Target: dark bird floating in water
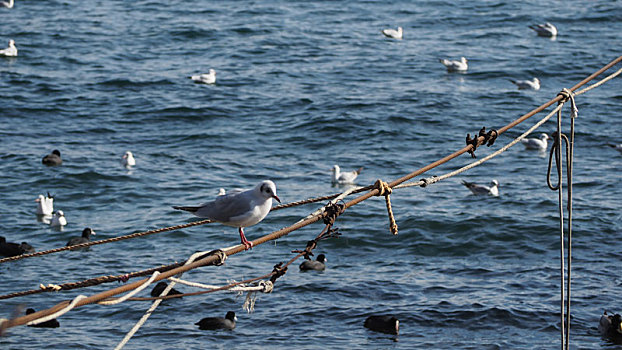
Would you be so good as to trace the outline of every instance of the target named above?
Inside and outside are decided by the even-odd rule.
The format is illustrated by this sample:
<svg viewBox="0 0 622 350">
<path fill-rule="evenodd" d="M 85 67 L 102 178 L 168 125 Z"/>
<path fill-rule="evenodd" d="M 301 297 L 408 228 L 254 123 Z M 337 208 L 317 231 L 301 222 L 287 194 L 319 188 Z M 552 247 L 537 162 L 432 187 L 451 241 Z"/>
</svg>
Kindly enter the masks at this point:
<svg viewBox="0 0 622 350">
<path fill-rule="evenodd" d="M 44 328 L 58 328 L 60 325 L 58 320 L 57 319 L 54 319 L 44 322 L 32 325 L 28 325 L 31 327 Z M 35 313 L 35 310 L 32 308 L 28 308 L 26 311 L 26 315 L 30 314 Z"/>
<path fill-rule="evenodd" d="M 47 155 L 43 157 L 42 162 L 45 165 L 50 166 L 54 166 L 61 165 L 62 163 L 61 155 L 59 150 L 53 150 L 52 153 Z"/>
<path fill-rule="evenodd" d="M 306 260 L 302 263 L 300 265 L 300 270 L 302 271 L 315 270 L 320 271 L 325 270 L 325 263 L 327 260 L 324 254 L 320 254 L 315 261 L 310 260 Z"/>
<path fill-rule="evenodd" d="M 201 319 L 199 322 L 195 323 L 195 325 L 198 325 L 200 330 L 210 330 L 225 329 L 232 330 L 235 328 L 237 319 L 233 311 L 228 311 L 225 318 L 217 317 L 209 317 Z"/>
<path fill-rule="evenodd" d="M 399 334 L 399 321 L 396 317 L 389 315 L 376 315 L 374 316 L 370 316 L 365 320 L 364 325 L 367 328 L 374 331 L 379 332 L 390 334 Z"/>
</svg>

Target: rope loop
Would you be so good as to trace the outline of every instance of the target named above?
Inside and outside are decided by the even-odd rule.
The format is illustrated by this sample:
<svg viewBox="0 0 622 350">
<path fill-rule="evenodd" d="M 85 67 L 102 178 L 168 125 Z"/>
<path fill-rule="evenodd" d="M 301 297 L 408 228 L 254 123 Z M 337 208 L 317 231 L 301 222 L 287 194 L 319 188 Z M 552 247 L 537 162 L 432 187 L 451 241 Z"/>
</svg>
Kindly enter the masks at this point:
<svg viewBox="0 0 622 350">
<path fill-rule="evenodd" d="M 201 256 L 193 260 L 197 261 L 195 260 L 201 260 L 210 256 L 216 256 L 218 257 L 218 261 L 217 261 L 212 264 L 216 266 L 220 266 L 224 265 L 225 261 L 227 260 L 227 256 L 223 250 L 221 249 L 217 249 L 211 251 L 206 254 Z"/>
<path fill-rule="evenodd" d="M 274 286 L 273 282 L 269 281 L 260 281 L 257 285 L 264 288 L 261 291 L 261 292 L 266 293 L 271 293 L 273 290 Z"/>
<path fill-rule="evenodd" d="M 574 96 L 575 94 L 568 89 L 567 88 L 563 88 L 557 95 L 557 96 L 561 96 L 563 98 L 558 102 L 558 106 L 559 104 L 563 104 L 569 101 L 570 101 L 571 105 L 571 112 L 570 117 L 575 119 L 578 115 L 578 109 L 575 102 Z"/>
<path fill-rule="evenodd" d="M 378 189 L 379 193 L 376 195 L 380 196 L 384 196 L 385 198 L 386 205 L 389 218 L 389 226 L 390 230 L 393 235 L 398 235 L 398 227 L 393 214 L 390 198 L 392 192 L 392 188 L 385 182 L 379 179 L 374 183 L 373 189 Z"/>
<path fill-rule="evenodd" d="M 496 140 L 498 136 L 498 132 L 496 129 L 492 129 L 486 134 L 485 138 L 485 142 L 483 143 L 487 143 L 487 147 L 489 147 L 493 145 Z"/>
<path fill-rule="evenodd" d="M 552 163 L 553 155 L 555 155 L 556 169 L 560 169 L 561 165 L 558 155 L 556 151 L 559 146 L 557 132 L 554 132 L 552 137 L 554 141 L 550 151 L 547 170 L 547 186 L 553 191 L 559 190 L 560 184 L 561 179 L 558 179 L 557 185 L 552 185 L 551 178 Z M 569 160 L 568 149 L 569 141 L 567 136 L 562 133 L 560 138 L 565 142 L 567 161 L 567 165 Z"/>
</svg>

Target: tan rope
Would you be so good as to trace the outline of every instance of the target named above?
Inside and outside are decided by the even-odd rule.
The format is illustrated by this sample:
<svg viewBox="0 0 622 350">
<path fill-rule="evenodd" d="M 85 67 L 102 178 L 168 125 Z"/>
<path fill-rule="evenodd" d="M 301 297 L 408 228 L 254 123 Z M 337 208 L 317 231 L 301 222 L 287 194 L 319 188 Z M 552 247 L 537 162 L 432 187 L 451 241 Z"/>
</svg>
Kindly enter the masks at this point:
<svg viewBox="0 0 622 350">
<path fill-rule="evenodd" d="M 398 227 L 393 214 L 390 198 L 392 192 L 392 188 L 385 182 L 379 179 L 374 184 L 373 188 L 378 190 L 378 196 L 384 196 L 389 219 L 389 226 L 390 230 L 393 235 L 398 235 Z"/>
</svg>

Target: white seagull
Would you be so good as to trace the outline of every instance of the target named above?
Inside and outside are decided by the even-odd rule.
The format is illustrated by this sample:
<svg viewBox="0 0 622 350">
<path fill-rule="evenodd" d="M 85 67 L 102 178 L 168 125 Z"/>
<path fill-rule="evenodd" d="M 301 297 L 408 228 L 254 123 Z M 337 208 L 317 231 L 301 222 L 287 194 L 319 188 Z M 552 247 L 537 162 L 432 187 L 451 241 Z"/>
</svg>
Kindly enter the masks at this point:
<svg viewBox="0 0 622 350">
<path fill-rule="evenodd" d="M 208 74 L 205 74 L 193 75 L 189 78 L 193 80 L 193 81 L 197 83 L 210 84 L 215 84 L 216 80 L 216 73 L 214 69 L 210 69 Z"/>
<path fill-rule="evenodd" d="M 467 59 L 465 57 L 461 57 L 460 61 L 455 61 L 444 59 L 442 59 L 438 60 L 446 67 L 449 72 L 463 72 L 467 71 L 468 67 Z"/>
<path fill-rule="evenodd" d="M 5 2 L 5 1 L 0 2 L 0 7 L 9 8 L 13 8 L 14 4 L 14 0 L 9 0 L 9 2 Z"/>
<path fill-rule="evenodd" d="M 246 250 L 252 248 L 252 242 L 248 241 L 244 235 L 243 228 L 257 224 L 265 218 L 271 209 L 273 198 L 280 203 L 280 199 L 276 196 L 276 186 L 271 180 L 264 180 L 252 189 L 218 196 L 215 200 L 196 206 L 173 206 L 174 209 L 188 211 L 201 218 L 207 218 L 225 225 L 239 228 L 240 239 Z"/>
<path fill-rule="evenodd" d="M 358 175 L 362 172 L 363 167 L 356 170 L 343 172 L 340 171 L 340 167 L 338 165 L 334 165 L 331 171 L 332 173 L 332 184 L 353 184 Z"/>
<path fill-rule="evenodd" d="M 537 33 L 538 36 L 547 37 L 554 37 L 556 36 L 558 32 L 556 27 L 547 21 L 545 24 L 530 25 L 529 28 L 533 30 Z"/>
<path fill-rule="evenodd" d="M 499 196 L 499 192 L 498 190 L 499 184 L 497 180 L 493 179 L 490 184 L 492 186 L 479 185 L 474 183 L 470 183 L 463 180 L 462 184 L 466 186 L 473 194 L 478 195 L 484 195 Z"/>
<path fill-rule="evenodd" d="M 40 194 L 36 200 L 34 201 L 38 203 L 37 206 L 37 215 L 52 215 L 53 211 L 53 196 L 51 196 L 48 192 L 47 197 L 41 194 Z"/>
<path fill-rule="evenodd" d="M 403 29 L 402 27 L 398 27 L 397 30 L 391 29 L 384 29 L 381 31 L 383 35 L 384 35 L 387 37 L 400 40 L 403 38 Z"/>
<path fill-rule="evenodd" d="M 122 165 L 127 168 L 134 166 L 135 166 L 136 162 L 134 157 L 131 151 L 126 151 L 121 160 Z"/>
<path fill-rule="evenodd" d="M 622 153 L 622 144 L 616 144 L 618 145 L 612 144 L 608 144 L 608 146 L 613 148 L 619 152 Z"/>
<path fill-rule="evenodd" d="M 14 40 L 10 39 L 9 42 L 8 47 L 4 49 L 0 50 L 0 56 L 12 57 L 16 57 L 18 53 L 18 51 L 15 45 L 15 44 Z"/>
<path fill-rule="evenodd" d="M 534 77 L 532 80 L 511 80 L 510 78 L 510 82 L 511 82 L 517 86 L 519 90 L 524 89 L 540 90 L 540 83 L 539 79 Z"/>
<path fill-rule="evenodd" d="M 542 151 L 546 150 L 548 145 L 547 141 L 549 137 L 546 133 L 542 133 L 540 137 L 540 139 L 532 138 L 526 138 L 521 140 L 521 142 L 525 147 L 527 149 L 534 149 Z"/>
<path fill-rule="evenodd" d="M 66 219 L 62 210 L 57 210 L 59 211 L 56 211 L 50 223 L 50 226 L 55 227 L 61 227 L 61 228 L 66 225 L 67 225 L 67 223 Z"/>
</svg>

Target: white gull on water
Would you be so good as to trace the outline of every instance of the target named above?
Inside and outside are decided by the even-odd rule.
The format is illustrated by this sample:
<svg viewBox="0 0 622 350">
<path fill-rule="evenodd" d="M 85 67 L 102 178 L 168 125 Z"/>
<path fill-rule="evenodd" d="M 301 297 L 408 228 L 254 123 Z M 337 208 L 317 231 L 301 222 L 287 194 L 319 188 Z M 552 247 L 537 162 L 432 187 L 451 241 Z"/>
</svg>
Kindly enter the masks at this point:
<svg viewBox="0 0 622 350">
<path fill-rule="evenodd" d="M 519 90 L 522 89 L 526 89 L 539 90 L 540 88 L 540 83 L 539 79 L 534 77 L 532 80 L 511 80 L 510 78 L 510 82 L 511 82 L 517 86 Z"/>
<path fill-rule="evenodd" d="M 239 228 L 240 239 L 246 250 L 252 247 L 252 242 L 249 242 L 244 235 L 243 228 L 257 224 L 265 218 L 271 209 L 273 198 L 280 203 L 280 199 L 276 196 L 276 186 L 271 180 L 264 180 L 253 188 L 248 190 L 217 196 L 215 200 L 196 206 L 173 206 L 174 209 L 188 211 L 201 218 L 207 218 L 225 225 Z"/>
<path fill-rule="evenodd" d="M 67 223 L 66 219 L 62 210 L 57 210 L 59 211 L 56 211 L 50 223 L 50 226 L 54 227 L 58 227 L 62 228 L 63 226 L 67 225 Z"/>
<path fill-rule="evenodd" d="M 15 44 L 14 40 L 10 39 L 9 42 L 8 47 L 4 49 L 0 50 L 0 56 L 12 57 L 16 57 L 18 53 L 18 51 L 15 45 Z"/>
<path fill-rule="evenodd" d="M 381 33 L 387 37 L 400 40 L 403 38 L 403 29 L 402 27 L 398 27 L 397 30 L 391 29 L 383 29 Z"/>
<path fill-rule="evenodd" d="M 526 138 L 521 140 L 521 142 L 525 147 L 527 149 L 534 149 L 544 151 L 547 149 L 548 145 L 547 141 L 549 138 L 548 134 L 544 133 L 542 133 L 540 137 L 540 139 L 532 138 Z"/>
<path fill-rule="evenodd" d="M 40 194 L 36 200 L 35 198 L 35 202 L 37 202 L 37 212 L 36 210 L 37 215 L 52 215 L 53 213 L 53 196 L 51 196 L 48 192 L 47 196 Z"/>
<path fill-rule="evenodd" d="M 446 59 L 440 59 L 439 61 L 446 67 L 449 72 L 463 72 L 467 71 L 468 67 L 468 61 L 465 57 L 461 57 L 459 61 L 450 60 Z"/>
<path fill-rule="evenodd" d="M 556 36 L 558 32 L 556 27 L 550 23 L 548 22 L 547 22 L 543 24 L 531 25 L 528 27 L 533 30 L 537 33 L 538 36 L 547 37 L 554 37 Z"/>
<path fill-rule="evenodd" d="M 334 165 L 331 171 L 332 173 L 332 184 L 353 184 L 358 175 L 360 174 L 363 168 L 362 167 L 356 170 L 351 171 L 341 172 L 339 165 Z"/>
<path fill-rule="evenodd" d="M 197 83 L 210 84 L 215 84 L 216 80 L 216 73 L 214 69 L 210 69 L 208 74 L 202 74 L 194 75 L 190 76 L 190 79 Z"/>
<path fill-rule="evenodd" d="M 134 157 L 131 151 L 126 151 L 121 160 L 122 165 L 127 168 L 134 166 L 135 166 L 136 162 Z"/>
<path fill-rule="evenodd" d="M 466 181 L 462 181 L 462 184 L 466 186 L 473 194 L 478 195 L 484 195 L 499 196 L 498 188 L 499 184 L 497 180 L 493 179 L 490 184 L 490 186 L 481 185 L 473 183 L 470 183 Z"/>
</svg>

